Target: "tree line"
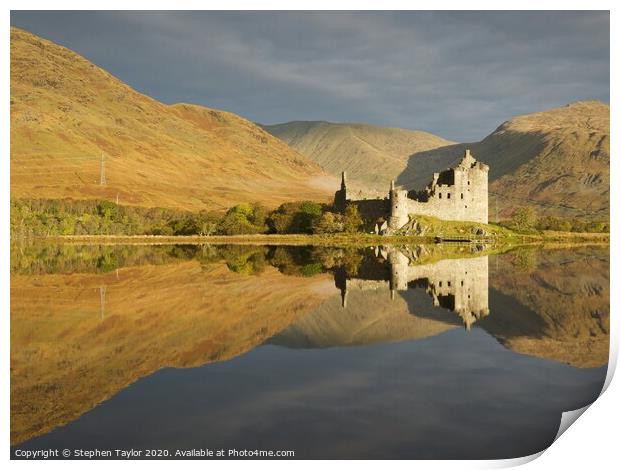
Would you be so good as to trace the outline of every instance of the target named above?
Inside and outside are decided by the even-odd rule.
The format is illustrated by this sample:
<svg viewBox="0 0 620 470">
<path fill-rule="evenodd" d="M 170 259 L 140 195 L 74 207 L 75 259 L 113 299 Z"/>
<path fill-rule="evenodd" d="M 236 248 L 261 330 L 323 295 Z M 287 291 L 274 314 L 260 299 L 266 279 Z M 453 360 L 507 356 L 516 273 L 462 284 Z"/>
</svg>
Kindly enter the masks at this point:
<svg viewBox="0 0 620 470">
<path fill-rule="evenodd" d="M 336 213 L 330 205 L 307 201 L 285 203 L 272 211 L 257 203 L 235 205 L 224 213 L 206 210 L 195 212 L 161 208 L 149 208 L 118 205 L 113 202 L 100 200 L 12 199 L 10 215 L 11 236 L 21 238 L 64 235 L 229 235 L 260 234 L 319 234 L 345 232 L 353 233 L 361 230 L 363 221 L 356 206 L 348 206 L 344 214 Z"/>
<path fill-rule="evenodd" d="M 501 224 L 515 231 L 522 233 L 528 233 L 548 230 L 552 231 L 571 232 L 580 232 L 605 233 L 610 231 L 610 226 L 609 221 L 591 220 L 576 218 L 565 218 L 553 216 L 539 216 L 533 208 L 529 207 L 522 207 L 517 209 L 509 220 L 505 221 Z"/>
<path fill-rule="evenodd" d="M 270 210 L 260 204 L 241 204 L 233 206 L 224 213 L 206 210 L 195 212 L 161 208 L 149 208 L 119 205 L 106 200 L 11 199 L 10 228 L 12 238 L 27 238 L 64 235 L 200 235 L 304 234 L 357 233 L 363 231 L 365 223 L 356 205 L 348 205 L 343 214 L 336 212 L 331 205 L 308 201 L 289 202 L 281 205 L 276 210 Z M 534 209 L 518 208 L 510 219 L 500 224 L 518 232 L 529 233 L 544 230 L 583 232 L 609 232 L 609 222 L 578 219 L 569 219 L 550 216 L 538 217 Z"/>
</svg>

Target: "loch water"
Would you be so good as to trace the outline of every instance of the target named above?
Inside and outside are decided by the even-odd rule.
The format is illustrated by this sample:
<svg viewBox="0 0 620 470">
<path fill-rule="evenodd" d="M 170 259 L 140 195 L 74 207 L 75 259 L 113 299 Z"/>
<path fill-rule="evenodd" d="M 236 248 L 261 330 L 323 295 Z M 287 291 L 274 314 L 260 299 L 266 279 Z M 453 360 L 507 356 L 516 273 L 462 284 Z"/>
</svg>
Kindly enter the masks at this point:
<svg viewBox="0 0 620 470">
<path fill-rule="evenodd" d="M 294 451 L 287 457 L 310 459 L 480 459 L 521 457 L 541 451 L 554 441 L 563 411 L 578 409 L 596 400 L 606 377 L 609 346 L 609 246 L 589 246 L 567 249 L 516 248 L 505 250 L 469 245 L 438 245 L 362 247 L 224 246 L 201 245 L 155 246 L 92 246 L 35 244 L 11 247 L 11 452 L 18 459 L 26 450 L 59 449 L 113 452 L 120 449 L 158 452 L 155 456 L 174 457 L 178 450 L 201 458 L 199 450 L 250 451 Z"/>
</svg>

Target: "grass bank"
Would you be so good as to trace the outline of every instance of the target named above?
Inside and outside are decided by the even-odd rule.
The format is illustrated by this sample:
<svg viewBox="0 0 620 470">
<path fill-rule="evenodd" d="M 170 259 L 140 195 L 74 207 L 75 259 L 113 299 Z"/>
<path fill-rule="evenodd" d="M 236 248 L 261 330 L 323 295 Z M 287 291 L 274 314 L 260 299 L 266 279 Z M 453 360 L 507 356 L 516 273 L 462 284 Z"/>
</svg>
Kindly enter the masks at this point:
<svg viewBox="0 0 620 470">
<path fill-rule="evenodd" d="M 354 246 L 400 245 L 435 243 L 435 235 L 423 235 L 419 236 L 405 235 L 384 236 L 369 234 L 344 234 L 322 235 L 287 234 L 254 234 L 256 235 L 173 236 L 137 235 L 133 236 L 113 235 L 78 235 L 45 237 L 46 241 L 62 242 L 86 244 L 238 244 L 255 245 L 259 244 L 280 245 L 318 246 L 337 246 L 341 245 Z M 609 234 L 561 232 L 546 232 L 531 234 L 519 234 L 512 232 L 508 235 L 471 236 L 471 239 L 476 242 L 494 245 L 512 245 L 561 243 L 578 244 L 609 244 Z M 451 237 L 450 233 L 443 237 Z"/>
</svg>

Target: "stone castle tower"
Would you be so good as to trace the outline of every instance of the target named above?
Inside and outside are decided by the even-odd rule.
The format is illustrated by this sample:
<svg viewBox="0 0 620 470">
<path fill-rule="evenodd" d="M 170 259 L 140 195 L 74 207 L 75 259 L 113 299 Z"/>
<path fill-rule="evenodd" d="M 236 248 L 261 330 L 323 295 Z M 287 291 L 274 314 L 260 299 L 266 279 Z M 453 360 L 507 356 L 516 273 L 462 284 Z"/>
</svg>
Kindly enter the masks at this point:
<svg viewBox="0 0 620 470">
<path fill-rule="evenodd" d="M 346 207 L 347 196 L 346 179 L 346 172 L 343 171 L 341 174 L 341 186 L 340 190 L 336 191 L 334 201 L 334 207 L 336 211 L 343 213 Z"/>
<path fill-rule="evenodd" d="M 458 166 L 434 174 L 431 182 L 423 191 L 408 190 L 395 187 L 392 180 L 388 199 L 367 200 L 353 200 L 347 198 L 346 179 L 343 171 L 341 189 L 335 195 L 335 209 L 342 212 L 348 203 L 358 205 L 362 214 L 364 208 L 371 206 L 383 208 L 383 216 L 387 219 L 390 231 L 398 230 L 409 221 L 409 215 L 424 215 L 436 217 L 445 220 L 478 222 L 488 224 L 488 165 L 477 161 L 467 148 Z"/>
</svg>

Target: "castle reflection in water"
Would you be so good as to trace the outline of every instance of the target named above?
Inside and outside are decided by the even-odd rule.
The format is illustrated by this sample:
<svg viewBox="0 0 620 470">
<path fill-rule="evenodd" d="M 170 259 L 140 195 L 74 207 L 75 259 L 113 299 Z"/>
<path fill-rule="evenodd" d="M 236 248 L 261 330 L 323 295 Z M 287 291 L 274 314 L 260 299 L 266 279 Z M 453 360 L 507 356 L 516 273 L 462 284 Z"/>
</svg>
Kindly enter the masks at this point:
<svg viewBox="0 0 620 470">
<path fill-rule="evenodd" d="M 356 268 L 358 272 L 350 273 L 344 268 L 337 269 L 334 274 L 336 286 L 341 291 L 342 307 L 346 309 L 348 293 L 352 290 L 387 290 L 393 300 L 396 291 L 403 291 L 412 288 L 423 288 L 432 299 L 433 306 L 445 308 L 458 314 L 468 330 L 479 319 L 489 315 L 488 276 L 488 256 L 454 259 L 444 259 L 428 264 L 416 264 L 417 253 L 415 249 L 375 248 L 375 263 L 367 261 Z"/>
</svg>

